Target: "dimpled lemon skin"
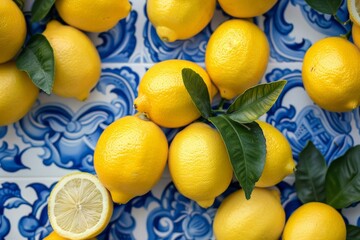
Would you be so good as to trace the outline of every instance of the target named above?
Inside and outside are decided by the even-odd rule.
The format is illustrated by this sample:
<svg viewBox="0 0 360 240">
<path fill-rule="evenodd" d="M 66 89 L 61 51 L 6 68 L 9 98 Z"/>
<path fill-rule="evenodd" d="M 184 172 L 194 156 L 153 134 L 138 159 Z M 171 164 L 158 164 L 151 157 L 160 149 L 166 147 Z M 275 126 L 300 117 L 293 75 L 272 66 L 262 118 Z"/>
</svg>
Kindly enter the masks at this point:
<svg viewBox="0 0 360 240">
<path fill-rule="evenodd" d="M 339 37 L 329 37 L 320 40 L 313 44 L 307 51 L 304 57 L 302 69 L 302 76 L 304 87 L 309 96 L 317 105 L 326 110 L 334 112 L 345 112 L 350 111 L 358 107 L 360 98 L 359 94 L 360 90 L 360 51 L 356 46 L 346 39 Z"/>
<path fill-rule="evenodd" d="M 293 173 L 295 168 L 295 161 L 293 160 L 291 147 L 288 141 L 282 133 L 276 128 L 270 124 L 262 121 L 257 121 L 257 122 L 262 130 L 266 141 L 266 152 L 265 165 L 262 174 L 260 178 L 255 184 L 255 186 L 260 187 L 268 187 L 273 186 L 280 182 L 287 176 Z"/>
<path fill-rule="evenodd" d="M 25 19 L 23 14 L 14 1 L 10 0 L 2 0 L 0 3 L 0 63 L 6 62 L 10 60 L 18 53 L 22 46 L 25 40 L 27 29 Z"/>
<path fill-rule="evenodd" d="M 130 13 L 131 9 L 131 5 L 128 0 L 98 0 L 94 1 L 80 0 L 56 0 L 55 3 L 56 8 L 63 20 L 70 25 L 82 30 L 92 32 L 102 32 L 107 31 L 114 27 L 120 20 L 126 17 Z"/>
<path fill-rule="evenodd" d="M 226 99 L 231 99 L 242 93 L 247 89 L 257 84 L 262 79 L 267 67 L 270 51 L 269 44 L 263 31 L 253 23 L 245 20 L 233 19 L 222 23 L 214 32 L 211 36 L 208 42 L 205 53 L 205 61 L 206 69 L 211 79 L 219 90 L 221 96 Z"/>
<path fill-rule="evenodd" d="M 268 11 L 276 4 L 277 0 L 219 0 L 219 3 L 222 9 L 228 14 L 234 17 L 241 18 L 249 18 L 261 15 L 267 12 Z"/>
<path fill-rule="evenodd" d="M 341 215 L 332 207 L 326 204 L 318 202 L 310 202 L 301 206 L 292 213 L 285 226 L 282 238 L 284 240 L 314 240 L 312 239 L 321 240 L 346 240 L 346 228 L 345 223 Z"/>
<path fill-rule="evenodd" d="M 212 205 L 216 197 L 224 192 L 230 184 L 233 174 L 232 169 L 226 148 L 219 133 L 208 125 L 200 122 L 196 122 L 191 124 L 181 131 L 177 133 L 170 146 L 169 153 L 169 168 L 172 179 L 179 192 L 185 196 L 197 202 L 201 207 L 206 208 Z"/>
<path fill-rule="evenodd" d="M 353 24 L 352 29 L 352 36 L 354 44 L 359 48 L 360 48 L 360 26 L 356 24 Z"/>
<path fill-rule="evenodd" d="M 154 26 L 159 36 L 163 41 L 170 42 L 177 40 L 184 40 L 192 37 L 199 33 L 209 23 L 213 16 L 216 5 L 216 0 L 175 0 L 147 0 L 147 13 L 150 21 Z"/>
<path fill-rule="evenodd" d="M 108 126 L 101 135 L 96 146 L 94 154 L 94 165 L 96 173 L 102 183 L 110 192 L 114 202 L 124 204 L 134 197 L 142 195 L 151 190 L 161 177 L 167 161 L 168 147 L 168 143 L 166 137 L 161 129 L 151 121 L 142 119 L 137 116 L 126 116 L 117 120 Z"/>
<path fill-rule="evenodd" d="M 241 189 L 229 195 L 221 204 L 215 215 L 213 226 L 214 234 L 217 240 L 234 240 L 238 239 L 255 240 L 278 240 L 280 237 L 285 224 L 285 212 L 280 202 L 280 193 L 276 190 L 271 190 L 263 188 L 254 188 L 250 198 L 248 201 L 245 197 L 244 191 Z"/>
<path fill-rule="evenodd" d="M 146 113 L 151 120 L 162 127 L 175 128 L 184 126 L 190 123 L 200 117 L 200 112 L 198 111 L 185 87 L 182 77 L 182 68 L 190 68 L 201 76 L 207 86 L 211 100 L 217 91 L 213 85 L 206 71 L 195 63 L 185 60 L 175 60 L 166 60 L 155 64 L 145 73 L 139 85 L 138 92 L 138 96 L 134 101 L 135 108 L 140 112 Z"/>
<path fill-rule="evenodd" d="M 19 120 L 26 115 L 31 108 L 35 102 L 39 94 L 39 89 L 33 84 L 31 80 L 26 73 L 21 71 L 17 69 L 15 62 L 11 61 L 6 63 L 0 64 L 0 126 L 8 125 L 15 122 Z"/>
<path fill-rule="evenodd" d="M 48 236 L 43 239 L 44 240 L 70 240 L 72 239 L 65 238 L 59 235 L 54 231 L 52 232 L 48 235 Z M 89 238 L 91 239 L 86 239 L 89 240 L 96 240 L 96 238 Z"/>
<path fill-rule="evenodd" d="M 52 47 L 54 52 L 55 66 L 55 76 L 54 80 L 53 93 L 61 97 L 74 98 L 82 101 L 86 99 L 92 89 L 96 85 L 100 78 L 101 70 L 101 62 L 100 57 L 94 45 L 88 37 L 81 31 L 73 27 L 67 25 L 63 25 L 55 20 L 48 23 L 43 34 L 47 39 Z"/>
</svg>

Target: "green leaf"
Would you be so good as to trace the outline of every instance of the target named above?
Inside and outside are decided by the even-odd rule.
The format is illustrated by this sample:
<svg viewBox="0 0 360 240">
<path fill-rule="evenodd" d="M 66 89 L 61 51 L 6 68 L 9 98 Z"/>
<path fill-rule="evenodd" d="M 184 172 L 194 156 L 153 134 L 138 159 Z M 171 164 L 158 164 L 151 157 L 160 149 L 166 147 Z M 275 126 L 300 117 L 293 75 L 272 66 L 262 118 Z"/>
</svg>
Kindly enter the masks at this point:
<svg viewBox="0 0 360 240">
<path fill-rule="evenodd" d="M 360 227 L 352 225 L 346 225 L 346 240 L 360 240 Z"/>
<path fill-rule="evenodd" d="M 347 207 L 351 204 L 360 201 L 360 145 L 350 148 L 345 154 L 332 162 L 329 167 L 326 176 L 326 202 L 330 205 L 337 209 L 339 209 Z"/>
<path fill-rule="evenodd" d="M 320 202 L 326 202 L 325 187 L 325 180 L 327 169 L 326 161 L 320 151 L 315 147 L 313 143 L 309 141 L 305 148 L 300 152 L 298 164 L 297 163 L 295 174 L 295 187 L 297 194 L 298 198 L 304 203 L 315 201 Z"/>
<path fill-rule="evenodd" d="M 308 5 L 315 10 L 326 14 L 335 14 L 338 10 L 342 2 L 342 0 L 305 0 Z"/>
<path fill-rule="evenodd" d="M 13 0 L 21 10 L 23 9 L 25 2 L 25 0 Z"/>
<path fill-rule="evenodd" d="M 16 60 L 16 64 L 19 69 L 26 72 L 32 80 L 35 85 L 48 94 L 51 93 L 54 81 L 54 56 L 52 48 L 47 40 L 42 34 L 37 34 L 32 36 L 26 46 Z"/>
<path fill-rule="evenodd" d="M 193 102 L 201 114 L 201 116 L 207 119 L 207 118 L 211 116 L 211 106 L 209 94 L 208 89 L 205 83 L 201 77 L 201 76 L 191 69 L 187 68 L 183 68 L 185 69 L 182 69 L 182 76 L 184 84 L 187 90 L 191 97 Z"/>
<path fill-rule="evenodd" d="M 262 173 L 265 164 L 266 146 L 264 135 L 259 125 L 255 122 L 243 124 L 233 121 L 225 115 L 219 115 L 215 117 L 211 117 L 208 119 L 218 130 L 226 146 L 233 169 L 234 173 L 245 193 L 246 198 L 250 199 L 252 191 L 254 188 L 255 184 L 259 179 Z"/>
<path fill-rule="evenodd" d="M 287 81 L 285 80 L 280 80 L 278 81 L 264 84 L 260 84 L 254 87 L 247 89 L 244 93 L 237 97 L 233 103 L 229 107 L 227 111 L 229 117 L 233 120 L 240 123 L 248 123 L 256 120 L 270 109 L 278 98 L 282 91 Z"/>
<path fill-rule="evenodd" d="M 32 6 L 31 13 L 31 20 L 32 22 L 36 22 L 41 20 L 48 14 L 55 2 L 55 0 L 35 0 Z"/>
</svg>

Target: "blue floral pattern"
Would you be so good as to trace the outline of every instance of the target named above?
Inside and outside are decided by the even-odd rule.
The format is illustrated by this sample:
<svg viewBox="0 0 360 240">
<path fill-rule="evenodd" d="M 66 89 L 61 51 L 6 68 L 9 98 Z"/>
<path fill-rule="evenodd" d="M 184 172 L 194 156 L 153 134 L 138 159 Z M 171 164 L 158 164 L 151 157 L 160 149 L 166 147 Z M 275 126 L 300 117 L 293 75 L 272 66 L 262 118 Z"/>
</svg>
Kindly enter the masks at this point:
<svg viewBox="0 0 360 240">
<path fill-rule="evenodd" d="M 127 18 L 122 20 L 111 30 L 101 33 L 86 33 L 91 38 L 98 50 L 103 64 L 101 79 L 86 101 L 82 102 L 41 94 L 30 112 L 22 120 L 7 126 L 0 126 L 0 239 L 12 240 L 17 239 L 41 240 L 52 231 L 47 214 L 47 199 L 56 181 L 65 172 L 70 172 L 79 170 L 94 173 L 93 162 L 93 153 L 97 140 L 104 129 L 113 121 L 123 116 L 136 113 L 133 104 L 141 77 L 152 64 L 168 59 L 185 59 L 204 65 L 205 50 L 209 38 L 218 25 L 231 17 L 224 13 L 218 4 L 214 19 L 198 34 L 190 39 L 167 43 L 161 41 L 157 35 L 146 14 L 146 1 L 132 1 L 133 9 Z M 280 0 L 270 11 L 254 20 L 264 31 L 270 44 L 270 63 L 263 81 L 270 82 L 285 78 L 287 82 L 284 90 L 275 104 L 264 117 L 267 121 L 279 129 L 290 142 L 295 160 L 307 142 L 311 140 L 322 153 L 328 163 L 343 154 L 352 146 L 360 143 L 360 108 L 348 113 L 330 113 L 316 106 L 307 95 L 302 83 L 301 65 L 304 54 L 315 41 L 324 37 L 341 35 L 349 31 L 350 25 L 345 26 L 337 22 L 332 16 L 320 13 L 310 8 L 304 0 Z M 202 208 L 179 193 L 168 175 L 165 175 L 155 189 L 122 205 L 115 204 L 113 214 L 109 225 L 97 238 L 101 240 L 140 239 L 196 239 L 205 240 L 214 239 L 212 229 L 213 219 L 220 204 L 226 196 L 240 187 L 235 181 L 226 192 L 217 198 L 213 206 L 207 209 Z M 301 205 L 294 188 L 294 180 L 291 176 L 276 186 L 281 192 L 281 201 L 288 218 L 293 211 Z M 346 222 L 360 226 L 360 202 L 340 211 Z M 30 23 L 30 9 L 25 14 L 29 27 L 28 36 L 44 31 L 48 18 L 38 23 Z M 348 19 L 346 1 L 343 1 L 337 16 L 344 21 Z M 180 129 L 163 129 L 170 143 L 173 138 Z M 48 175 L 34 176 L 44 169 L 49 169 Z M 53 9 L 56 19 L 62 20 Z"/>
</svg>

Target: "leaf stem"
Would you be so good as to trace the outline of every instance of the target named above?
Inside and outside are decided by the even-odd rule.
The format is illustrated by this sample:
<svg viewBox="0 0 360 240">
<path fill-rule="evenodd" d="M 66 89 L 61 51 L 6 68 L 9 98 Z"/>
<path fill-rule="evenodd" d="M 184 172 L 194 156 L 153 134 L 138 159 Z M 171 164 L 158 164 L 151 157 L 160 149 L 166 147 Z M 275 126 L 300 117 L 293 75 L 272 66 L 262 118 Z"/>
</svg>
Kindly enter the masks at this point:
<svg viewBox="0 0 360 240">
<path fill-rule="evenodd" d="M 225 98 L 221 98 L 220 102 L 216 110 L 223 110 L 221 111 L 225 110 L 223 109 L 226 99 Z"/>
<path fill-rule="evenodd" d="M 352 21 L 349 19 L 345 20 L 347 21 L 342 21 L 336 13 L 332 15 L 337 22 L 344 26 L 350 23 Z"/>
</svg>

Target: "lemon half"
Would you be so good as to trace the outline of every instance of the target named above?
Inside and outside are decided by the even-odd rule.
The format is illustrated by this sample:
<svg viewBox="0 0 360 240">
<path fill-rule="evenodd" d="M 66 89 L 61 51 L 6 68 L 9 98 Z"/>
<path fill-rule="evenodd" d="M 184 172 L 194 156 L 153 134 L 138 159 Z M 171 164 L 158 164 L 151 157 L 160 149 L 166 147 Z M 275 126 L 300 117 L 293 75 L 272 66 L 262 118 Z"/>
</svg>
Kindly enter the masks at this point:
<svg viewBox="0 0 360 240">
<path fill-rule="evenodd" d="M 97 177 L 89 173 L 77 172 L 64 176 L 55 186 L 51 192 L 48 202 L 48 213 L 51 226 L 60 236 L 71 239 L 85 239 L 97 236 L 99 234 L 103 231 L 109 222 L 113 211 L 113 204 L 109 193 L 105 187 L 100 182 Z"/>
</svg>

